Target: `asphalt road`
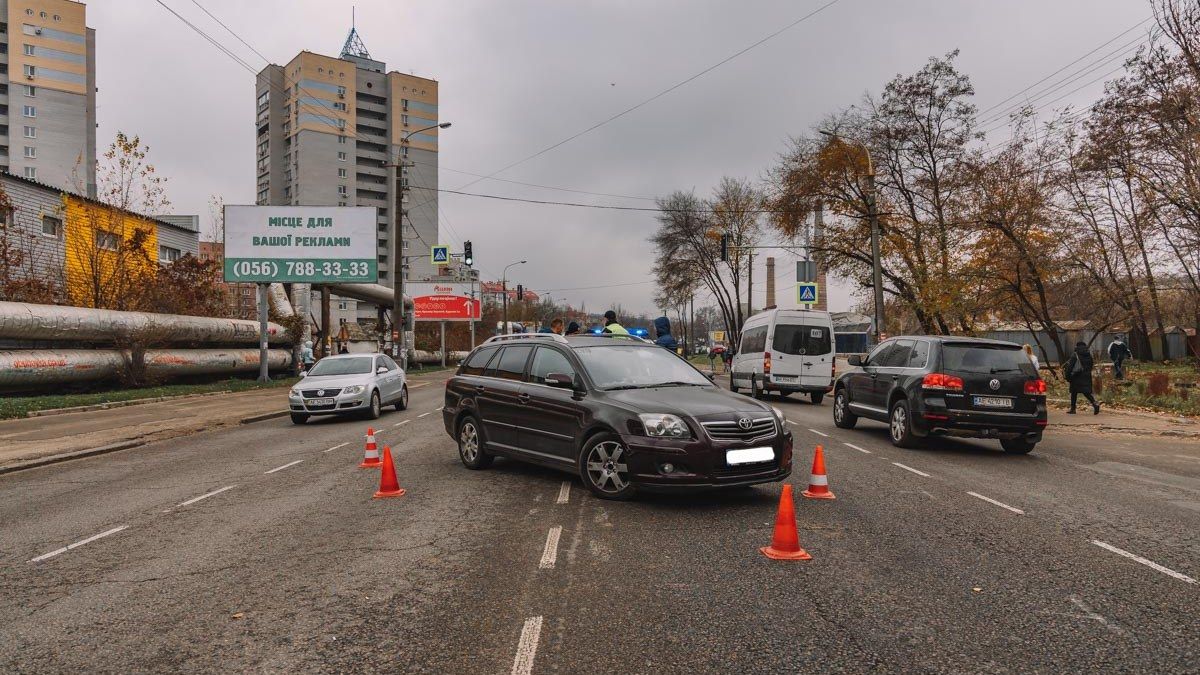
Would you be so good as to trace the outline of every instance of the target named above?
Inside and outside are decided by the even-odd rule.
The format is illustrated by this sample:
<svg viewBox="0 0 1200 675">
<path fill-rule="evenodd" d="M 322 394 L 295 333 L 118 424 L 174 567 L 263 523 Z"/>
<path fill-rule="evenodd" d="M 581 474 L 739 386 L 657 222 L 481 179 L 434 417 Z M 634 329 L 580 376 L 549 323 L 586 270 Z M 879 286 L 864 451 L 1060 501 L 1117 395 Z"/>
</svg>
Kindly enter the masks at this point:
<svg viewBox="0 0 1200 675">
<path fill-rule="evenodd" d="M 299 428 L 282 419 L 206 433 L 108 455 L 0 476 L 0 672 L 182 672 L 235 671 L 501 673 L 892 671 L 965 672 L 1198 672 L 1200 662 L 1200 442 L 1055 432 L 1030 456 L 1003 455 L 995 442 L 942 440 L 921 451 L 892 448 L 880 423 L 845 432 L 832 426 L 829 406 L 779 400 L 797 438 L 796 492 L 801 544 L 814 556 L 809 562 L 771 562 L 757 551 L 770 540 L 780 486 L 612 503 L 594 499 L 570 476 L 501 460 L 485 472 L 465 471 L 441 425 L 441 383 L 413 389 L 410 411 L 385 413 L 374 425 L 396 456 L 404 498 L 373 501 L 379 472 L 357 468 L 367 421 L 322 420 Z M 814 444 L 824 444 L 834 502 L 800 498 Z"/>
</svg>

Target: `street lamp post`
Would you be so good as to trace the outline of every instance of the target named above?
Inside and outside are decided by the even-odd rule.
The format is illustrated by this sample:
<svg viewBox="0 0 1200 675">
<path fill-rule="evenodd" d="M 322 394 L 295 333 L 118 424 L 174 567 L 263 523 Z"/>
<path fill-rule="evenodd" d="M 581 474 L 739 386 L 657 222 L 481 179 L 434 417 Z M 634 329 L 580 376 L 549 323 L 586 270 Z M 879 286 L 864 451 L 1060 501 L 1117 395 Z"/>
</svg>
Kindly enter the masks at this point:
<svg viewBox="0 0 1200 675">
<path fill-rule="evenodd" d="M 387 162 L 389 184 L 397 196 L 392 215 L 393 249 L 393 291 L 394 295 L 391 315 L 393 327 L 393 357 L 397 357 L 402 370 L 407 370 L 407 355 L 406 332 L 407 320 L 404 303 L 405 260 L 403 242 L 403 207 L 407 184 L 402 180 L 398 191 L 396 187 L 396 169 L 406 166 L 401 155 L 396 162 Z M 449 128 L 452 123 L 446 122 L 403 133 L 400 145 L 405 146 L 412 135 L 437 128 Z"/>
<path fill-rule="evenodd" d="M 885 332 L 884 323 L 884 311 L 880 249 L 880 228 L 878 214 L 874 167 L 869 149 L 865 143 L 852 139 L 847 139 L 852 141 L 862 149 L 867 159 L 866 190 L 869 223 L 871 228 L 872 270 L 876 341 Z M 835 133 L 821 130 L 821 134 L 833 139 L 846 140 Z"/>
<path fill-rule="evenodd" d="M 508 304 L 507 295 L 507 271 L 513 266 L 527 263 L 527 260 L 522 260 L 510 264 L 504 268 L 502 276 L 502 290 L 503 312 L 503 323 L 502 334 L 508 333 L 508 319 L 507 308 Z"/>
</svg>

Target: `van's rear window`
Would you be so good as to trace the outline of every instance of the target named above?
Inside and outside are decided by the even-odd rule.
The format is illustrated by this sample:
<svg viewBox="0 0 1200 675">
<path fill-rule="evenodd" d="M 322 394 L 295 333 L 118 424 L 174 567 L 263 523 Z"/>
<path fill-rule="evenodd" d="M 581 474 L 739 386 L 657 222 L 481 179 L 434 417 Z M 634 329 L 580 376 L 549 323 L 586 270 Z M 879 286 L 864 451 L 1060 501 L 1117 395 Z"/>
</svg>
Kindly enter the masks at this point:
<svg viewBox="0 0 1200 675">
<path fill-rule="evenodd" d="M 989 373 L 1010 372 L 1022 372 L 1036 377 L 1032 363 L 1022 349 L 1014 346 L 961 343 L 945 343 L 943 350 L 943 370 L 947 372 Z"/>
<path fill-rule="evenodd" d="M 773 342 L 773 349 L 777 352 L 792 355 L 818 355 L 827 354 L 832 351 L 831 336 L 828 328 L 820 326 L 776 324 Z"/>
</svg>

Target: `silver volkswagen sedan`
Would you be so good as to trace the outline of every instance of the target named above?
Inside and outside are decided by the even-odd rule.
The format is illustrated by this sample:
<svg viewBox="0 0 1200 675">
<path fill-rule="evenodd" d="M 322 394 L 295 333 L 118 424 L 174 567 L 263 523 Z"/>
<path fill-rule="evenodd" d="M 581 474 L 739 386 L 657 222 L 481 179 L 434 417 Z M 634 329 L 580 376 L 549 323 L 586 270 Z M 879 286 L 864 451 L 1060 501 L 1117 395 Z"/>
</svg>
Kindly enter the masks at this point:
<svg viewBox="0 0 1200 675">
<path fill-rule="evenodd" d="M 407 409 L 409 397 L 405 373 L 389 356 L 382 354 L 344 354 L 322 358 L 289 392 L 291 419 L 294 424 L 304 424 L 311 416 L 328 415 L 364 414 L 371 419 L 379 418 L 384 405 L 393 405 L 399 411 Z"/>
</svg>

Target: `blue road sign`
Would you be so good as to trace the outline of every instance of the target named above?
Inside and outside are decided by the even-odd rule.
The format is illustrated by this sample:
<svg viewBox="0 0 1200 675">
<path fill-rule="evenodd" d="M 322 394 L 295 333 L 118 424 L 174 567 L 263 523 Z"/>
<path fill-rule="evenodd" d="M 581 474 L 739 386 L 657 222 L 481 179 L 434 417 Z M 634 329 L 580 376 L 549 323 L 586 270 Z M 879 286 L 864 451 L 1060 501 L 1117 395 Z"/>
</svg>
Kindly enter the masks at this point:
<svg viewBox="0 0 1200 675">
<path fill-rule="evenodd" d="M 819 295 L 819 285 L 816 283 L 797 283 L 797 302 L 800 304 L 817 304 Z"/>
<path fill-rule="evenodd" d="M 435 265 L 445 265 L 449 263 L 450 258 L 449 247 L 437 245 L 431 247 L 431 263 Z"/>
</svg>

